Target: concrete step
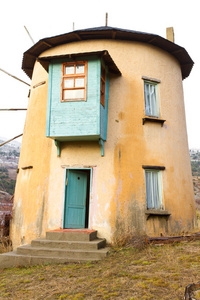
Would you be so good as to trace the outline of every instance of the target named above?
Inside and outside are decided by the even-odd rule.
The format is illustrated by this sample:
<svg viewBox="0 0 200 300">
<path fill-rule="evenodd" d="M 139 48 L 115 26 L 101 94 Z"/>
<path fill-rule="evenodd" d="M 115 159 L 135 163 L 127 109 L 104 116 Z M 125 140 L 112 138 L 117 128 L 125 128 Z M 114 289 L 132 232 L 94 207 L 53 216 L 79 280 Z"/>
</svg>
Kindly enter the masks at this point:
<svg viewBox="0 0 200 300">
<path fill-rule="evenodd" d="M 31 245 L 32 247 L 55 248 L 70 250 L 97 250 L 105 247 L 106 245 L 106 240 L 104 239 L 97 239 L 90 241 L 73 241 L 53 240 L 48 240 L 44 238 L 42 239 L 38 239 L 32 240 Z"/>
<path fill-rule="evenodd" d="M 82 229 L 57 229 L 59 230 L 55 230 L 46 232 L 46 239 L 49 240 L 54 240 L 71 241 L 91 241 L 97 239 L 97 232 L 96 230 Z"/>
<path fill-rule="evenodd" d="M 97 250 L 69 250 L 57 248 L 37 247 L 33 247 L 30 245 L 23 245 L 25 246 L 18 247 L 16 252 L 18 255 L 33 256 L 46 257 L 50 257 L 72 259 L 79 261 L 80 260 L 99 260 L 107 256 L 108 250 L 109 249 L 104 248 Z"/>
<path fill-rule="evenodd" d="M 7 268 L 19 266 L 40 265 L 45 264 L 62 264 L 68 262 L 84 261 L 84 260 L 88 261 L 97 260 L 101 260 L 102 258 L 88 259 L 80 259 L 78 260 L 74 258 L 52 257 L 41 256 L 37 256 L 21 255 L 16 253 L 16 251 L 11 252 L 5 253 L 0 255 L 0 269 L 5 268 Z"/>
<path fill-rule="evenodd" d="M 43 238 L 32 240 L 31 245 L 26 245 L 18 247 L 16 251 L 5 253 L 0 255 L 0 268 L 19 266 L 32 265 L 42 264 L 47 263 L 64 263 L 70 261 L 87 261 L 100 260 L 106 257 L 108 253 L 109 249 L 104 247 L 106 246 L 106 240 L 97 238 L 97 230 L 79 229 L 80 230 L 72 229 L 59 229 L 52 231 L 46 232 L 46 238 Z"/>
</svg>

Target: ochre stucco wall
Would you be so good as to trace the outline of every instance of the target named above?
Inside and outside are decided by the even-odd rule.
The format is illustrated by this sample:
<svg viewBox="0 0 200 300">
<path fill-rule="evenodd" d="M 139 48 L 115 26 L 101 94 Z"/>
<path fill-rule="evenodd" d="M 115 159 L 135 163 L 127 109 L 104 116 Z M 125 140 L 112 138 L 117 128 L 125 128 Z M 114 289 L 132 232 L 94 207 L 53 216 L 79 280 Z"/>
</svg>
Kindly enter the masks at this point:
<svg viewBox="0 0 200 300">
<path fill-rule="evenodd" d="M 195 216 L 195 208 L 185 118 L 181 71 L 180 66 L 176 59 L 166 52 L 153 46 L 135 42 L 102 40 L 76 42 L 56 47 L 44 52 L 41 56 L 47 56 L 103 50 L 107 50 L 122 73 L 121 77 L 110 74 L 109 89 L 108 124 L 107 142 L 105 142 L 105 156 L 101 157 L 100 146 L 95 142 L 67 142 L 61 144 L 61 156 L 57 158 L 57 151 L 53 141 L 45 136 L 48 80 L 48 74 L 37 61 L 35 65 L 32 81 L 32 86 L 20 157 L 14 204 L 14 214 L 11 231 L 14 248 L 22 243 L 28 243 L 34 238 L 44 235 L 46 230 L 62 227 L 63 217 L 65 177 L 65 168 L 78 168 L 89 167 L 93 168 L 92 188 L 90 198 L 89 227 L 98 230 L 98 235 L 106 238 L 110 242 L 130 234 L 147 234 L 151 236 L 174 234 L 190 231 L 194 228 Z M 164 217 L 150 217 L 147 221 L 145 213 L 146 207 L 144 170 L 141 165 L 158 165 L 166 168 L 162 173 L 164 208 L 172 214 L 168 219 Z M 159 92 L 161 117 L 166 120 L 162 128 L 160 124 L 150 123 L 142 124 L 142 119 L 145 115 L 144 96 L 144 91 L 142 75 L 161 80 Z M 34 89 L 33 85 L 46 80 L 46 84 Z M 33 166 L 33 169 L 21 170 L 25 166 Z"/>
</svg>

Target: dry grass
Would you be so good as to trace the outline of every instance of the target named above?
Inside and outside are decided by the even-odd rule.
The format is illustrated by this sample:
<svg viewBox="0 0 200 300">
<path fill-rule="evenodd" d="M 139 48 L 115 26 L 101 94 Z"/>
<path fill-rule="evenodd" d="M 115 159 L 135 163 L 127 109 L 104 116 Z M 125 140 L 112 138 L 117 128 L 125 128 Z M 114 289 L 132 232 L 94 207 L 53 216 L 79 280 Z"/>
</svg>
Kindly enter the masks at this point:
<svg viewBox="0 0 200 300">
<path fill-rule="evenodd" d="M 88 299 L 130 299 L 134 300 L 151 299 L 184 299 L 184 293 L 186 285 L 200 281 L 200 241 L 194 241 L 190 242 L 183 242 L 171 245 L 157 246 L 153 245 L 141 248 L 129 247 L 130 248 L 113 249 L 108 257 L 102 261 L 96 262 L 74 263 L 70 263 L 62 265 L 49 265 L 21 268 L 23 267 L 6 269 L 0 271 L 0 299 L 71 299 L 75 300 Z M 195 298 L 200 299 L 200 294 L 198 291 Z"/>
<path fill-rule="evenodd" d="M 1 237 L 0 240 L 0 254 L 3 253 L 9 252 L 12 251 L 12 244 L 10 239 L 8 238 L 10 237 Z"/>
</svg>

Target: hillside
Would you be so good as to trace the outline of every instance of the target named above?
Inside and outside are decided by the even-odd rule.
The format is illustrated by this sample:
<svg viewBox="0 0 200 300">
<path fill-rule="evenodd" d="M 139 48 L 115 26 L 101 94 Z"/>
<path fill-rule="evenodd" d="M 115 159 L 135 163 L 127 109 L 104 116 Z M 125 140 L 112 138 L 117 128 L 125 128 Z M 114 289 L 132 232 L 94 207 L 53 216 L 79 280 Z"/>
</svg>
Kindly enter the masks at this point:
<svg viewBox="0 0 200 300">
<path fill-rule="evenodd" d="M 192 169 L 192 175 L 195 176 L 200 176 L 200 150 L 198 149 L 191 149 L 190 152 L 191 165 Z"/>
<path fill-rule="evenodd" d="M 192 172 L 193 177 L 194 195 L 196 204 L 196 208 L 200 211 L 200 149 L 191 149 L 190 152 L 190 156 Z"/>
<path fill-rule="evenodd" d="M 0 199 L 2 199 L 6 197 L 9 197 L 9 195 L 13 195 L 14 191 L 15 184 L 16 178 L 17 173 L 16 172 L 18 167 L 18 163 L 20 151 L 21 144 L 19 142 L 13 141 L 1 147 L 0 148 Z M 4 142 L 6 139 L 0 137 L 0 144 Z"/>
</svg>

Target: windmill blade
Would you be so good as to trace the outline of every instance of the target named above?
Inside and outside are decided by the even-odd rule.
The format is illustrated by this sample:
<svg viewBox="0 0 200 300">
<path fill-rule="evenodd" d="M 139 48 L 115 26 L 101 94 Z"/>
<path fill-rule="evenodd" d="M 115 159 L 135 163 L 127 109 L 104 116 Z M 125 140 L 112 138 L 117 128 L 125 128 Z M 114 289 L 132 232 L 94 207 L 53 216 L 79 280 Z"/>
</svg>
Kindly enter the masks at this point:
<svg viewBox="0 0 200 300">
<path fill-rule="evenodd" d="M 15 138 L 9 139 L 10 140 L 3 142 L 1 145 L 0 143 L 0 147 L 1 147 L 6 144 L 22 136 L 24 134 L 20 134 L 20 135 L 13 137 Z"/>
<path fill-rule="evenodd" d="M 15 79 L 29 86 L 31 85 L 26 82 L 11 74 L 4 70 L 0 68 L 0 72 L 1 71 Z"/>
<path fill-rule="evenodd" d="M 35 44 L 35 43 L 28 30 L 25 25 L 24 27 L 27 33 L 33 44 Z"/>
<path fill-rule="evenodd" d="M 0 109 L 0 111 L 25 111 L 28 109 L 26 108 L 11 108 L 7 109 Z"/>
</svg>

